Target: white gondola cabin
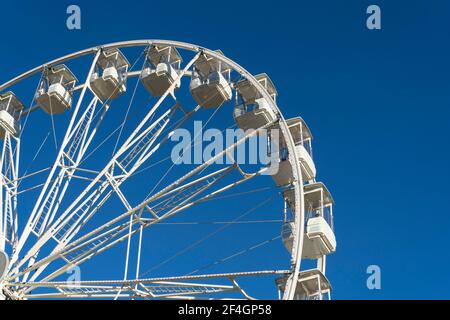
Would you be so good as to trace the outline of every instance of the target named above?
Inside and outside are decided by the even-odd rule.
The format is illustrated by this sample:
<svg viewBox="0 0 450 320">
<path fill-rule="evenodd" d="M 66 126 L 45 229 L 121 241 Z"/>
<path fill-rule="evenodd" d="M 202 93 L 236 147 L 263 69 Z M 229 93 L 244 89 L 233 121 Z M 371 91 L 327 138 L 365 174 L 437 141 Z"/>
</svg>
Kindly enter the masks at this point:
<svg viewBox="0 0 450 320">
<path fill-rule="evenodd" d="M 308 182 L 312 182 L 316 176 L 316 169 L 312 155 L 312 135 L 307 125 L 301 117 L 295 117 L 297 118 L 290 119 L 286 121 L 294 141 L 297 156 L 300 164 L 303 181 Z M 279 142 L 273 141 L 275 143 L 279 145 L 279 153 L 280 159 L 278 172 L 272 176 L 278 186 L 284 186 L 293 183 L 293 177 L 292 166 L 288 159 L 288 155 L 285 141 L 281 138 Z"/>
<path fill-rule="evenodd" d="M 8 265 L 9 261 L 8 255 L 4 252 L 1 249 L 0 252 L 0 280 L 3 278 L 7 270 Z M 1 293 L 0 291 L 0 295 L 1 297 Z"/>
<path fill-rule="evenodd" d="M 108 50 L 102 51 L 90 80 L 90 87 L 97 97 L 104 102 L 113 100 L 126 91 L 127 72 L 130 65 L 128 61 L 121 51 L 117 49 Z"/>
<path fill-rule="evenodd" d="M 175 85 L 174 91 L 180 87 L 180 81 L 177 81 L 180 68 L 182 62 L 182 58 L 178 51 L 175 47 L 165 45 L 163 46 L 158 46 L 154 45 L 147 50 L 146 63 L 141 74 L 141 80 L 146 89 L 149 91 L 152 96 L 158 97 L 163 95 L 176 80 L 177 82 Z"/>
<path fill-rule="evenodd" d="M 231 71 L 231 67 L 224 63 L 205 54 L 202 54 L 197 60 L 191 77 L 190 88 L 191 94 L 199 105 L 205 108 L 217 108 L 232 98 L 232 90 L 230 82 Z M 216 52 L 223 55 L 221 51 L 217 50 Z"/>
<path fill-rule="evenodd" d="M 65 65 L 59 65 L 46 69 L 44 72 L 43 78 L 39 86 L 36 97 L 36 101 L 43 110 L 49 114 L 60 114 L 71 108 L 73 98 L 72 91 L 77 81 L 76 77 L 73 74 Z"/>
<path fill-rule="evenodd" d="M 236 86 L 237 93 L 234 111 L 234 118 L 239 128 L 243 130 L 253 129 L 257 129 L 275 120 L 277 117 L 275 113 L 270 106 L 268 101 L 266 101 L 254 86 L 246 79 L 245 79 L 238 82 Z M 270 79 L 266 74 L 260 74 L 255 76 L 256 80 L 265 88 L 274 101 L 276 100 L 277 92 L 274 85 Z"/>
<path fill-rule="evenodd" d="M 333 224 L 333 200 L 328 190 L 324 184 L 320 182 L 304 186 L 305 209 L 305 233 L 302 253 L 302 257 L 308 259 L 316 259 L 332 253 L 336 250 L 336 242 Z M 282 239 L 288 251 L 292 251 L 295 225 L 293 221 L 293 217 L 288 215 L 295 204 L 294 189 L 288 189 L 283 194 L 285 201 L 285 206 L 284 221 L 282 229 Z"/>
<path fill-rule="evenodd" d="M 317 269 L 311 269 L 299 273 L 298 281 L 295 293 L 294 300 L 330 300 L 331 285 L 329 281 L 325 275 L 321 271 Z M 287 278 L 284 277 L 276 279 L 276 283 L 279 293 L 280 298 L 285 289 Z"/>
<path fill-rule="evenodd" d="M 10 135 L 17 135 L 19 132 L 19 126 L 20 116 L 23 109 L 23 105 L 21 101 L 11 92 L 7 92 L 0 95 L 0 139 L 3 139 L 7 131 Z"/>
</svg>

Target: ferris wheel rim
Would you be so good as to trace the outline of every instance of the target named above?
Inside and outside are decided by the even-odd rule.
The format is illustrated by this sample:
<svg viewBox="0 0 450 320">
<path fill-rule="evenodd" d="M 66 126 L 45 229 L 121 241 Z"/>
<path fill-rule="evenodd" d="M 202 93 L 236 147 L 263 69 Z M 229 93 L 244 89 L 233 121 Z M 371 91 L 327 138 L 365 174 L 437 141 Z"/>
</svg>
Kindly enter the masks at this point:
<svg viewBox="0 0 450 320">
<path fill-rule="evenodd" d="M 96 53 L 101 50 L 116 49 L 134 47 L 147 47 L 153 45 L 166 45 L 177 48 L 195 52 L 202 52 L 220 61 L 227 63 L 235 71 L 250 82 L 268 102 L 270 107 L 278 117 L 278 122 L 282 133 L 285 138 L 288 151 L 294 179 L 292 185 L 295 197 L 295 213 L 296 229 L 293 234 L 293 247 L 291 255 L 291 273 L 287 280 L 283 299 L 293 299 L 298 281 L 302 259 L 303 237 L 305 227 L 304 214 L 305 216 L 304 199 L 303 180 L 301 168 L 299 162 L 293 160 L 298 158 L 297 152 L 293 138 L 283 114 L 278 106 L 262 85 L 257 81 L 253 75 L 233 60 L 223 55 L 218 54 L 211 50 L 201 46 L 184 42 L 168 40 L 144 39 L 146 40 L 133 40 L 109 43 L 104 45 L 96 46 L 65 55 L 29 70 L 10 80 L 0 85 L 0 93 L 14 85 L 25 79 L 43 71 L 45 68 L 81 57 Z"/>
</svg>

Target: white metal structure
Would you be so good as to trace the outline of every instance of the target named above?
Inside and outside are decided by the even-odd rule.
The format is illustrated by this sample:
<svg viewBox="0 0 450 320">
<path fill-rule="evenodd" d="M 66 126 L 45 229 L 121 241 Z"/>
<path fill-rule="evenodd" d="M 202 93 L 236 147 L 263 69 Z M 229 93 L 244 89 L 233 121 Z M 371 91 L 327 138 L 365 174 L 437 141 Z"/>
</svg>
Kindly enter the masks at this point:
<svg viewBox="0 0 450 320">
<path fill-rule="evenodd" d="M 299 117 L 287 120 L 285 120 L 294 141 L 297 159 L 296 162 L 299 163 L 303 179 L 306 182 L 313 182 L 316 176 L 316 170 L 312 155 L 312 135 L 306 123 Z M 292 169 L 293 167 L 288 156 L 288 150 L 285 139 L 281 137 L 279 142 L 274 142 L 279 144 L 280 156 L 279 170 L 276 174 L 272 176 L 275 182 L 279 186 L 284 186 L 292 184 L 294 175 Z"/>
<path fill-rule="evenodd" d="M 305 219 L 306 231 L 304 236 L 303 253 L 303 258 L 310 259 L 318 259 L 326 255 L 333 253 L 336 249 L 336 241 L 333 229 L 333 214 L 332 210 L 333 204 L 333 200 L 329 192 L 323 183 L 319 182 L 305 185 L 304 189 L 305 213 Z M 292 250 L 294 236 L 293 232 L 294 226 L 294 222 L 288 218 L 288 208 L 294 207 L 295 197 L 292 189 L 288 189 L 283 194 L 286 202 L 285 215 L 282 232 L 284 243 L 288 250 Z"/>
<path fill-rule="evenodd" d="M 111 49 L 113 50 L 102 51 L 97 63 L 97 70 L 91 75 L 90 86 L 92 90 L 97 96 L 97 97 L 103 101 L 111 101 L 126 91 L 126 75 L 129 67 L 129 63 L 119 49 Z"/>
<path fill-rule="evenodd" d="M 194 71 L 191 78 L 190 89 L 192 95 L 199 105 L 205 108 L 217 108 L 232 98 L 232 91 L 230 79 L 231 73 L 231 68 L 224 60 L 219 58 L 224 54 L 219 50 L 215 51 L 216 57 L 207 53 L 202 54 L 196 61 Z"/>
<path fill-rule="evenodd" d="M 19 133 L 19 126 L 18 124 L 21 112 L 22 112 L 23 106 L 22 102 L 11 92 L 8 92 L 4 94 L 0 94 L 0 138 L 3 139 L 7 133 L 14 136 Z"/>
<path fill-rule="evenodd" d="M 72 90 L 77 80 L 71 71 L 64 65 L 58 65 L 56 66 L 52 66 L 44 70 L 39 87 L 36 93 L 36 101 L 44 111 L 50 114 L 60 114 L 71 108 L 72 102 Z"/>
<path fill-rule="evenodd" d="M 234 117 L 237 124 L 242 130 L 246 130 L 251 129 L 255 130 L 260 127 L 265 125 L 277 119 L 277 117 L 273 109 L 271 108 L 269 103 L 247 79 L 243 79 L 237 83 L 236 88 L 237 93 L 234 113 Z M 273 100 L 276 101 L 277 92 L 274 85 L 270 79 L 266 74 L 260 74 L 255 76 L 255 78 L 264 88 Z"/>
<path fill-rule="evenodd" d="M 180 70 L 182 58 L 177 49 L 171 46 L 164 45 L 164 46 L 153 45 L 147 50 L 146 61 L 146 65 L 141 74 L 141 79 L 145 87 L 153 96 L 157 97 L 162 96 L 169 87 L 175 82 L 174 91 L 180 87 L 180 81 L 176 81 L 178 77 L 177 70 Z"/>
<path fill-rule="evenodd" d="M 13 126 L 4 126 L 3 146 L 0 161 L 1 176 L 0 213 L 0 298 L 13 299 L 75 298 L 188 299 L 217 298 L 258 298 L 259 291 L 253 291 L 249 282 L 265 283 L 271 279 L 273 293 L 283 299 L 306 299 L 329 298 L 330 285 L 325 275 L 325 256 L 336 249 L 331 220 L 324 219 L 333 202 L 323 184 L 314 183 L 316 174 L 311 151 L 311 133 L 301 118 L 285 120 L 275 101 L 277 90 L 266 74 L 254 76 L 218 51 L 212 51 L 196 45 L 166 40 L 140 40 L 109 44 L 73 53 L 35 68 L 1 85 L 0 92 L 13 89 L 19 96 L 28 94 L 18 85 L 27 82 L 37 84 L 33 102 L 23 110 L 12 93 L 1 94 L 1 100 L 15 101 L 14 107 L 7 112 L 22 110 Z M 156 169 L 171 156 L 168 147 L 177 129 L 188 128 L 191 121 L 209 115 L 205 125 L 219 119 L 214 128 L 226 129 L 227 115 L 241 129 L 251 129 L 231 143 L 196 165 L 178 166 L 174 162 L 166 169 Z M 144 276 L 205 242 L 212 243 L 212 238 L 228 226 L 279 223 L 277 227 L 264 230 L 277 234 L 272 238 L 252 245 L 224 258 L 214 256 L 228 248 L 220 244 L 210 258 L 219 260 L 190 272 L 168 270 L 169 274 Z M 208 221 L 208 225 L 221 224 L 225 226 L 194 242 L 145 273 L 141 265 L 158 257 L 147 254 L 152 248 L 161 256 L 167 252 L 155 250 L 167 242 L 175 246 L 198 234 L 184 231 L 183 225 L 202 224 L 197 221 L 177 221 L 176 217 L 189 215 L 194 218 L 203 204 L 233 196 L 247 196 L 236 209 L 231 202 L 219 209 L 232 218 L 230 222 Z M 269 168 L 267 164 L 251 165 L 241 164 L 230 155 L 240 147 L 259 137 L 267 137 L 268 150 L 278 157 L 280 168 L 273 181 L 263 177 Z M 242 259 L 225 272 L 200 273 L 205 269 L 219 266 L 272 243 L 270 254 L 282 258 L 250 260 L 257 263 L 248 271 Z M 261 206 L 266 202 L 258 198 L 251 186 L 266 182 L 271 185 L 265 188 L 281 207 L 271 210 L 279 220 L 261 220 Z M 67 273 L 78 265 L 84 274 L 97 276 L 98 280 L 67 281 Z M 144 249 L 153 230 L 162 225 L 173 225 L 174 231 L 158 233 L 161 239 L 152 239 L 150 248 Z M 311 270 L 301 270 L 302 257 L 317 260 L 317 267 Z M 231 212 L 247 204 L 252 206 L 248 212 L 236 218 Z M 237 232 L 227 240 L 227 246 L 240 245 Z M 73 70 L 86 63 L 90 64 L 76 75 L 82 80 L 78 85 Z M 255 212 L 260 220 L 242 221 L 249 212 Z M 139 56 L 134 63 L 129 63 L 127 50 Z M 306 218 L 312 212 L 326 222 L 310 223 L 315 217 Z M 274 129 L 280 131 L 280 140 L 270 141 Z M 19 157 L 27 154 L 25 168 L 19 167 Z M 246 230 L 250 240 L 261 233 Z M 203 251 L 195 260 L 208 259 L 208 254 Z M 157 156 L 164 153 L 170 155 L 158 161 Z M 271 145 L 280 146 L 280 152 L 274 152 Z M 224 157 L 232 160 L 225 164 L 219 160 Z M 124 119 L 120 124 L 113 124 L 117 118 Z M 111 272 L 117 280 L 107 280 Z M 133 79 L 135 90 L 129 90 Z M 289 249 L 284 251 L 282 239 Z M 283 204 L 286 212 L 282 220 Z M 121 264 L 117 257 L 125 257 Z M 64 117 L 53 117 L 64 112 Z M 135 275 L 130 274 L 134 265 Z M 141 84 L 146 90 L 138 90 Z"/>
</svg>

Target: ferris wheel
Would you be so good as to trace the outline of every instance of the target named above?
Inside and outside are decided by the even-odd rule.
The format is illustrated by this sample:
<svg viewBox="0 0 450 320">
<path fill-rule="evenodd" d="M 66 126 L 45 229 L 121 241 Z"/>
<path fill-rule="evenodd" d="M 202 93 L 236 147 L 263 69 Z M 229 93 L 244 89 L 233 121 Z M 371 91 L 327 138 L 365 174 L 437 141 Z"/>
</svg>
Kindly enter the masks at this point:
<svg viewBox="0 0 450 320">
<path fill-rule="evenodd" d="M 277 90 L 267 74 L 252 75 L 221 52 L 186 43 L 162 40 L 138 40 L 103 45 L 67 55 L 30 70 L 0 86 L 0 137 L 3 143 L 0 152 L 0 299 L 56 299 L 85 298 L 104 299 L 225 299 L 229 298 L 330 299 L 331 286 L 325 275 L 327 256 L 335 251 L 336 243 L 333 226 L 333 198 L 324 183 L 316 181 L 316 171 L 312 154 L 312 133 L 301 117 L 285 119 L 276 102 Z M 221 149 L 215 147 L 209 157 L 197 159 L 196 147 L 204 142 L 209 127 L 209 143 L 232 129 L 241 132 Z M 239 161 L 238 150 L 245 150 L 255 140 L 258 144 L 272 161 Z M 177 153 L 174 145 L 184 134 L 191 138 Z"/>
</svg>

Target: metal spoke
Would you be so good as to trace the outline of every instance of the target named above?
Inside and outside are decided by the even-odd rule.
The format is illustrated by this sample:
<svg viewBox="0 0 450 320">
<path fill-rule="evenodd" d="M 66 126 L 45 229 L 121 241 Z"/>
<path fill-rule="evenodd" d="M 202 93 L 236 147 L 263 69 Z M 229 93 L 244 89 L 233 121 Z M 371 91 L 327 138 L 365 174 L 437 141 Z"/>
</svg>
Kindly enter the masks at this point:
<svg viewBox="0 0 450 320">
<path fill-rule="evenodd" d="M 108 190 L 107 186 L 112 186 L 113 190 L 117 192 L 117 188 L 134 172 L 158 149 L 159 145 L 152 149 L 157 139 L 169 122 L 174 113 L 178 108 L 178 104 L 167 111 L 157 120 L 153 122 L 150 121 L 155 113 L 169 94 L 175 84 L 175 82 L 151 109 L 123 144 L 110 161 L 90 184 L 84 189 L 80 195 L 62 214 L 41 236 L 32 248 L 28 252 L 23 259 L 18 262 L 14 268 L 13 273 L 17 272 L 18 268 L 35 255 L 39 250 L 49 239 L 53 239 L 58 243 L 54 250 L 54 253 L 62 248 L 79 232 L 81 228 L 98 210 L 97 202 L 103 204 L 113 192 L 106 193 L 103 199 L 99 198 Z M 177 77 L 181 78 L 188 69 L 192 66 L 199 54 L 198 54 L 185 66 L 184 71 Z M 109 176 L 109 180 L 95 189 L 94 187 L 100 179 Z M 185 117 L 191 117 L 190 113 Z"/>
<path fill-rule="evenodd" d="M 120 292 L 119 298 L 136 298 L 155 299 L 180 298 L 184 299 L 211 294 L 236 292 L 241 294 L 246 299 L 254 299 L 247 294 L 239 284 L 237 279 L 241 278 L 256 277 L 279 276 L 285 276 L 291 272 L 287 270 L 263 270 L 261 271 L 241 272 L 168 277 L 126 280 L 85 281 L 81 281 L 77 283 L 59 282 L 45 282 L 11 283 L 9 286 L 40 288 L 46 288 L 54 291 L 41 294 L 26 294 L 22 297 L 30 299 L 43 298 L 113 298 Z M 215 283 L 200 283 L 197 281 L 206 281 L 219 281 L 223 284 Z"/>
<path fill-rule="evenodd" d="M 69 124 L 56 159 L 39 196 L 31 213 L 25 228 L 20 237 L 19 242 L 11 260 L 11 265 L 16 263 L 22 248 L 32 232 L 40 236 L 45 228 L 45 223 L 52 214 L 52 212 L 56 212 L 57 206 L 56 200 L 61 201 L 64 195 L 64 191 L 59 194 L 60 187 L 63 180 L 66 175 L 66 171 L 59 166 L 65 163 L 65 160 L 71 160 L 71 165 L 76 165 L 75 161 L 82 157 L 83 152 L 78 151 L 78 159 L 73 159 L 69 157 L 75 155 L 70 152 L 72 146 L 76 146 L 74 152 L 79 146 L 80 141 L 86 137 L 89 128 L 94 106 L 95 108 L 96 103 L 95 97 L 81 117 L 80 121 L 77 122 L 77 116 L 87 90 L 91 76 L 100 54 L 99 51 L 95 56 L 88 73 L 87 78 L 77 103 L 75 107 Z M 66 190 L 69 180 L 62 188 L 62 190 Z M 41 227 L 36 226 L 41 221 Z M 90 116 L 89 109 L 92 109 Z M 80 129 L 84 126 L 84 130 Z M 76 135 L 78 133 L 82 135 Z M 42 216 L 44 220 L 41 220 Z"/>
<path fill-rule="evenodd" d="M 64 257 L 67 264 L 44 279 L 46 281 L 66 272 L 71 266 L 80 264 L 127 238 L 130 224 L 135 228 L 129 233 L 133 235 L 139 231 L 141 225 L 145 228 L 199 203 L 203 202 L 259 175 L 260 173 L 245 176 L 241 179 L 224 186 L 197 199 L 194 198 L 209 188 L 224 176 L 236 168 L 235 164 L 192 181 L 182 184 L 195 174 L 203 171 L 221 157 L 260 132 L 264 127 L 257 130 L 249 132 L 237 142 L 220 152 L 203 164 L 199 166 L 146 200 L 142 204 L 114 219 L 70 244 L 65 246 L 65 250 L 59 249 L 54 251 L 49 257 L 18 273 L 18 275 L 25 274 L 39 268 L 31 279 L 35 279 L 51 261 L 63 257 L 65 253 L 77 253 L 70 258 Z M 142 218 L 143 212 L 150 212 L 154 218 Z M 169 206 L 167 201 L 153 203 L 166 197 L 172 201 Z M 172 195 L 178 196 L 175 201 L 170 196 Z M 129 216 L 135 216 L 132 220 L 128 222 Z M 16 273 L 10 276 L 15 277 Z"/>
<path fill-rule="evenodd" d="M 6 132 L 4 137 L 3 146 L 0 157 L 0 171 L 1 175 L 0 192 L 0 206 L 1 210 L 0 219 L 0 250 L 5 250 L 5 246 L 7 243 L 15 250 L 17 246 L 18 221 L 17 210 L 17 199 L 18 177 L 19 163 L 20 143 L 20 139 L 13 136 Z"/>
</svg>

